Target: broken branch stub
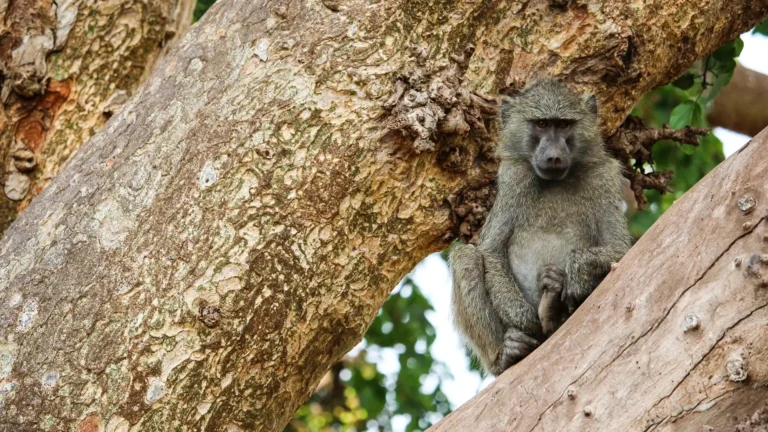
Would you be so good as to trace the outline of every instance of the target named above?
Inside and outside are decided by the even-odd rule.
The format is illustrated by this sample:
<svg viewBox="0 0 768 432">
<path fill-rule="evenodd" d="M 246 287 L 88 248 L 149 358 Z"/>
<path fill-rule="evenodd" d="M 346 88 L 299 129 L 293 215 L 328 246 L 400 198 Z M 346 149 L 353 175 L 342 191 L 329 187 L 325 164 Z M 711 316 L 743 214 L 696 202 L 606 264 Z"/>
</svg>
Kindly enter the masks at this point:
<svg viewBox="0 0 768 432">
<path fill-rule="evenodd" d="M 638 208 L 642 210 L 648 203 L 643 190 L 655 190 L 662 194 L 672 191 L 668 185 L 674 175 L 672 171 L 644 173 L 644 165 L 653 163 L 652 149 L 656 142 L 663 140 L 670 140 L 694 146 L 699 146 L 699 138 L 708 134 L 710 130 L 703 128 L 686 126 L 680 129 L 670 129 L 666 124 L 661 128 L 654 128 L 646 126 L 641 118 L 634 116 L 629 116 L 615 133 L 606 140 L 607 148 L 622 164 L 625 168 L 625 176 L 630 182 Z"/>
</svg>

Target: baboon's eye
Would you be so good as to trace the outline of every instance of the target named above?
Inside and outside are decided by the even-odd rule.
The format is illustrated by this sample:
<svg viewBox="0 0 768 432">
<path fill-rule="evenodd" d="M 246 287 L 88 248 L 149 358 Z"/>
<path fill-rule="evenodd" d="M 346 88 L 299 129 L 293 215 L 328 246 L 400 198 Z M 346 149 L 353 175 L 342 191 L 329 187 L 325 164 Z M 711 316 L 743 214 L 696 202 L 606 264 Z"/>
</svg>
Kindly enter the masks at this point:
<svg viewBox="0 0 768 432">
<path fill-rule="evenodd" d="M 565 129 L 569 127 L 570 126 L 570 122 L 566 120 L 558 120 L 556 123 L 556 127 L 559 129 Z"/>
<path fill-rule="evenodd" d="M 546 120 L 537 120 L 536 122 L 536 126 L 541 129 L 543 129 L 547 127 L 548 125 L 548 121 Z"/>
</svg>

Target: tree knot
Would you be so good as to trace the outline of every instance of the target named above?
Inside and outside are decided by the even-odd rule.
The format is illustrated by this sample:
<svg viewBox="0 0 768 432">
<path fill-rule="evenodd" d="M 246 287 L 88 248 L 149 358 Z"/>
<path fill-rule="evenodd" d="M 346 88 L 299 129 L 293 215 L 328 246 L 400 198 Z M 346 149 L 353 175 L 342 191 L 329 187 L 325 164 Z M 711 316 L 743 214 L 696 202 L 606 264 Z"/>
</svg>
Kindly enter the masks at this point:
<svg viewBox="0 0 768 432">
<path fill-rule="evenodd" d="M 471 136 L 479 140 L 492 141 L 489 129 L 491 121 L 498 113 L 498 98 L 485 96 L 470 90 L 464 86 L 464 76 L 475 49 L 473 45 L 468 45 L 461 54 L 451 55 L 449 65 L 429 67 L 423 65 L 428 53 L 428 48 L 420 47 L 414 50 L 417 65 L 397 76 L 393 93 L 383 106 L 390 112 L 386 125 L 387 131 L 399 131 L 412 140 L 412 148 L 417 153 L 437 150 L 437 143 L 452 137 L 466 137 Z"/>
</svg>

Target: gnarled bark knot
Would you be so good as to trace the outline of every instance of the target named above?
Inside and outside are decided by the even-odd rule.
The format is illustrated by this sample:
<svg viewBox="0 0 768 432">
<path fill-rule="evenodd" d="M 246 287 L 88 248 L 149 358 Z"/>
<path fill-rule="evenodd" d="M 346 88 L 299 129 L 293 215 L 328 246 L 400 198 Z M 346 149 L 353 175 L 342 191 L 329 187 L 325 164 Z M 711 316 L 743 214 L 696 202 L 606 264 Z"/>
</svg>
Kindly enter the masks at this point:
<svg viewBox="0 0 768 432">
<path fill-rule="evenodd" d="M 468 89 L 464 84 L 464 77 L 475 47 L 469 44 L 462 53 L 427 65 L 430 47 L 423 46 L 413 47 L 414 65 L 398 76 L 393 93 L 383 106 L 391 112 L 385 127 L 390 132 L 396 132 L 412 140 L 411 147 L 417 154 L 424 152 L 437 152 L 436 161 L 446 171 L 465 173 L 481 159 L 485 162 L 483 168 L 467 177 L 467 187 L 445 200 L 451 211 L 454 226 L 445 235 L 446 242 L 458 237 L 465 241 L 473 242 L 495 198 L 494 182 L 496 167 L 493 151 L 496 141 L 495 135 L 489 131 L 499 111 L 499 99 L 479 94 Z"/>
<path fill-rule="evenodd" d="M 490 176 L 478 179 L 468 182 L 466 188 L 453 195 L 449 196 L 446 201 L 451 210 L 452 229 L 445 234 L 444 240 L 447 242 L 454 238 L 458 238 L 467 243 L 476 244 L 479 232 L 495 200 L 497 191 L 494 177 Z"/>
<path fill-rule="evenodd" d="M 465 72 L 474 50 L 473 46 L 469 44 L 462 55 L 452 55 L 447 65 L 443 63 L 429 67 L 420 64 L 428 54 L 428 49 L 422 47 L 414 52 L 417 64 L 396 78 L 395 91 L 384 105 L 391 113 L 387 123 L 387 130 L 401 132 L 413 139 L 412 146 L 416 152 L 435 151 L 437 142 L 443 137 L 450 135 L 467 136 L 470 132 L 482 140 L 491 140 L 488 130 L 490 120 L 498 114 L 498 101 L 495 97 L 485 96 L 471 91 L 463 85 Z"/>
</svg>

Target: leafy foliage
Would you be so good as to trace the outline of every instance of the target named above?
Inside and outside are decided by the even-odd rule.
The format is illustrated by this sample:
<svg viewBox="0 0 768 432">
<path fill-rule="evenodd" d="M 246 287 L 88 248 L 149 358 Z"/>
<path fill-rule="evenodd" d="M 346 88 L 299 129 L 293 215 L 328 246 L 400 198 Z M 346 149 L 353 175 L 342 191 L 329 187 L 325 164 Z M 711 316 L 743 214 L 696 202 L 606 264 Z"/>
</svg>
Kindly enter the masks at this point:
<svg viewBox="0 0 768 432">
<path fill-rule="evenodd" d="M 753 33 L 758 34 L 768 35 L 768 19 L 767 19 L 753 29 Z"/>
<path fill-rule="evenodd" d="M 641 117 L 649 126 L 660 127 L 666 123 L 675 130 L 686 126 L 707 127 L 706 114 L 713 100 L 730 80 L 736 65 L 735 59 L 743 49 L 743 42 L 739 38 L 722 46 L 709 56 L 701 60 L 672 83 L 655 89 L 644 96 L 633 110 L 632 114 Z M 631 213 L 630 218 L 631 231 L 636 238 L 642 235 L 674 201 L 724 159 L 722 143 L 711 133 L 702 139 L 699 147 L 683 146 L 667 141 L 661 141 L 653 147 L 653 163 L 645 169 L 660 171 L 670 169 L 674 171 L 674 177 L 670 184 L 674 192 L 663 196 L 654 190 L 645 192 L 650 204 L 647 211 Z"/>
</svg>

